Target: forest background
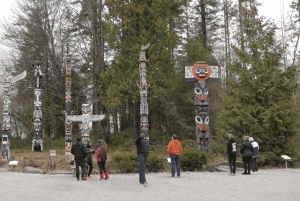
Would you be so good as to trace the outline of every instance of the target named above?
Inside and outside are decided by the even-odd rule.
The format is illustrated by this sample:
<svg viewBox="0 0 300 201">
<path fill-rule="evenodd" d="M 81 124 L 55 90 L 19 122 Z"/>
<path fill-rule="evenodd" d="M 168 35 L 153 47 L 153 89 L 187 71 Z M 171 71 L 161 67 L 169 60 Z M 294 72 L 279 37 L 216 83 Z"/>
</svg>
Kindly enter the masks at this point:
<svg viewBox="0 0 300 201">
<path fill-rule="evenodd" d="M 291 11 L 281 22 L 280 26 L 258 14 L 259 2 L 255 0 L 199 0 L 195 1 L 181 0 L 120 1 L 115 0 L 18 0 L 13 15 L 9 22 L 2 22 L 1 27 L 4 31 L 1 37 L 2 43 L 14 49 L 7 55 L 7 62 L 2 65 L 3 69 L 10 68 L 15 76 L 27 69 L 28 74 L 25 79 L 18 82 L 11 98 L 11 118 L 15 128 L 11 148 L 30 148 L 33 134 L 34 89 L 34 74 L 31 62 L 40 59 L 43 73 L 43 129 L 45 146 L 51 149 L 53 142 L 64 141 L 65 79 L 65 56 L 72 53 L 72 102 L 74 114 L 81 114 L 81 103 L 93 104 L 93 114 L 106 114 L 106 119 L 98 123 L 94 123 L 91 138 L 95 141 L 102 137 L 117 150 L 131 149 L 140 126 L 139 105 L 139 90 L 136 83 L 139 82 L 138 55 L 142 45 L 151 43 L 147 53 L 147 82 L 150 86 L 148 92 L 150 141 L 165 147 L 171 136 L 176 132 L 186 149 L 196 147 L 193 93 L 193 83 L 186 83 L 184 79 L 184 66 L 188 63 L 199 61 L 217 62 L 219 67 L 219 82 L 208 82 L 209 93 L 210 147 L 208 156 L 226 158 L 226 148 L 227 134 L 232 133 L 240 144 L 244 135 L 251 135 L 260 145 L 260 165 L 280 165 L 280 154 L 290 155 L 295 162 L 299 160 L 300 137 L 299 132 L 299 78 L 300 0 L 293 0 L 290 6 Z M 79 123 L 73 123 L 73 137 L 80 134 Z M 110 133 L 109 115 L 114 118 L 114 132 Z M 120 115 L 120 129 L 117 125 L 117 115 Z"/>
</svg>

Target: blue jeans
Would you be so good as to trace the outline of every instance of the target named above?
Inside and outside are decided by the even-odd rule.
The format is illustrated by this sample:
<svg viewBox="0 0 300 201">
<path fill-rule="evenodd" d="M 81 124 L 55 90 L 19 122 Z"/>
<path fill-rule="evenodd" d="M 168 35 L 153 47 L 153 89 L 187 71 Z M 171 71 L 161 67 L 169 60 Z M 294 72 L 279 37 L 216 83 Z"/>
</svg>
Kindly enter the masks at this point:
<svg viewBox="0 0 300 201">
<path fill-rule="evenodd" d="M 257 158 L 255 157 L 253 158 L 252 158 L 251 162 L 252 170 L 253 172 L 257 172 L 258 171 L 258 167 L 256 161 Z"/>
<path fill-rule="evenodd" d="M 179 178 L 180 174 L 180 159 L 179 155 L 171 154 L 170 153 L 171 163 L 171 171 L 173 178 L 175 175 L 175 163 L 176 165 L 177 175 Z"/>
<path fill-rule="evenodd" d="M 145 170 L 147 161 L 147 157 L 142 155 L 138 155 L 138 159 L 140 164 L 139 169 L 139 182 L 142 184 L 146 182 L 145 174 Z"/>
</svg>

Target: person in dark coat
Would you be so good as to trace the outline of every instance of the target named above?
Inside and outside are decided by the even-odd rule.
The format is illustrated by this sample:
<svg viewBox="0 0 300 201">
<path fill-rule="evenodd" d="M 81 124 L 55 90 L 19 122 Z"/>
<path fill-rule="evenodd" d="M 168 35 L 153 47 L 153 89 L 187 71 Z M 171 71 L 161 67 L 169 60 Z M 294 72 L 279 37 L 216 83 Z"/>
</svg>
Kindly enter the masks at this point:
<svg viewBox="0 0 300 201">
<path fill-rule="evenodd" d="M 88 166 L 88 171 L 87 169 L 88 174 L 87 175 L 87 179 L 91 179 L 91 176 L 90 176 L 93 169 L 93 161 L 92 154 L 96 153 L 95 152 L 92 146 L 92 141 L 89 140 L 87 143 L 86 148 L 86 162 Z"/>
<path fill-rule="evenodd" d="M 229 164 L 230 170 L 230 175 L 234 176 L 236 171 L 236 159 L 237 147 L 236 142 L 232 134 L 228 134 L 229 139 L 227 143 L 227 151 Z"/>
<path fill-rule="evenodd" d="M 253 153 L 253 149 L 252 145 L 249 141 L 249 136 L 244 136 L 243 140 L 244 140 L 241 146 L 240 152 L 241 152 L 244 165 L 244 173 L 241 173 L 244 175 L 249 174 L 250 176 L 251 162 L 251 161 Z"/>
<path fill-rule="evenodd" d="M 137 147 L 137 152 L 138 160 L 140 164 L 139 169 L 139 182 L 145 186 L 143 187 L 147 187 L 148 184 L 146 180 L 145 173 L 146 166 L 148 153 L 149 153 L 148 147 L 148 143 L 145 141 L 144 136 L 145 138 L 145 133 L 142 131 L 141 131 L 135 141 L 136 149 Z"/>
<path fill-rule="evenodd" d="M 79 182 L 79 165 L 81 168 L 81 180 L 83 181 L 87 179 L 85 177 L 84 179 L 85 171 L 85 163 L 86 153 L 86 149 L 84 145 L 81 141 L 81 139 L 83 138 L 79 137 L 75 140 L 77 141 L 72 145 L 71 152 L 74 156 L 76 165 L 76 177 Z"/>
</svg>

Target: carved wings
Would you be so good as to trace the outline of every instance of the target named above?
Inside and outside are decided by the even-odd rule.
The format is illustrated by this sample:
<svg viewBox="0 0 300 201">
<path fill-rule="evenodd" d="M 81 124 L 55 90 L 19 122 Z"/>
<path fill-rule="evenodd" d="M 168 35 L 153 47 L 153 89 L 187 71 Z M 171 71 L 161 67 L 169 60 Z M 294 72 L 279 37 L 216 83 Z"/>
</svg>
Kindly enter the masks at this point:
<svg viewBox="0 0 300 201">
<path fill-rule="evenodd" d="M 92 122 L 96 121 L 100 121 L 104 119 L 105 117 L 105 115 L 91 115 L 87 116 L 79 115 L 66 115 L 66 118 L 71 121 L 74 122 L 90 121 Z"/>
<path fill-rule="evenodd" d="M 12 85 L 18 81 L 26 77 L 27 73 L 26 69 L 25 71 L 18 75 L 13 77 L 10 83 L 12 84 L 10 85 Z"/>
<path fill-rule="evenodd" d="M 149 48 L 150 44 L 149 42 L 148 44 L 144 45 L 142 45 L 141 50 L 144 51 L 145 51 Z"/>
</svg>

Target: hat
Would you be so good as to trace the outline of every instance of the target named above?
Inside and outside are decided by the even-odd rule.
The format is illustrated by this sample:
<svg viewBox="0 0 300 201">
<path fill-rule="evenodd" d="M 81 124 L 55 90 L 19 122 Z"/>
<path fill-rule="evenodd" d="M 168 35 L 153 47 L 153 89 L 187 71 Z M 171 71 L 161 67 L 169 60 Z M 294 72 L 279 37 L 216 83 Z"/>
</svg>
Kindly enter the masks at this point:
<svg viewBox="0 0 300 201">
<path fill-rule="evenodd" d="M 173 134 L 172 138 L 174 139 L 178 139 L 178 138 L 177 134 Z"/>
<path fill-rule="evenodd" d="M 254 141 L 254 139 L 255 138 L 251 137 L 250 136 L 249 141 Z"/>
</svg>

